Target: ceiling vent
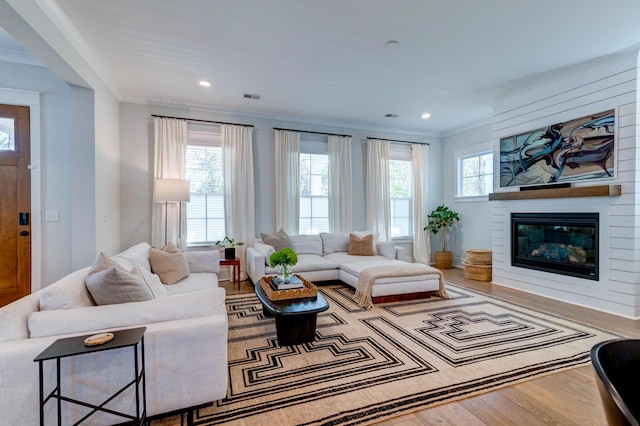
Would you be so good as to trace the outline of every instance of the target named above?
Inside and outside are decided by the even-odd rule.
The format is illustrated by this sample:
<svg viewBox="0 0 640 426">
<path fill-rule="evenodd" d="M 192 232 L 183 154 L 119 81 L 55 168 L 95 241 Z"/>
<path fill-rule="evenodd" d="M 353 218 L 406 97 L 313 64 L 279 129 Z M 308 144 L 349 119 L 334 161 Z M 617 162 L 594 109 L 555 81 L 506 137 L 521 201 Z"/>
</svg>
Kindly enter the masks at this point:
<svg viewBox="0 0 640 426">
<path fill-rule="evenodd" d="M 398 114 L 393 114 L 389 113 L 384 115 L 386 116 L 384 117 L 391 118 L 397 118 L 398 116 Z"/>
<path fill-rule="evenodd" d="M 256 94 L 249 94 L 245 93 L 243 96 L 244 98 L 249 99 L 253 99 L 258 100 L 260 99 L 260 95 Z"/>
</svg>

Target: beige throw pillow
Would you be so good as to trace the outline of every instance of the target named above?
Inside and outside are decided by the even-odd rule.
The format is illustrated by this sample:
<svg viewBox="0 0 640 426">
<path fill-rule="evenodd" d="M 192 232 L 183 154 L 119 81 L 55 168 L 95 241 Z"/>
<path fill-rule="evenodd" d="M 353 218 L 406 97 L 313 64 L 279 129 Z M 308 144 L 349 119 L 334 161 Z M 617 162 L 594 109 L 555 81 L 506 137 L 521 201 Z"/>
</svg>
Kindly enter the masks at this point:
<svg viewBox="0 0 640 426">
<path fill-rule="evenodd" d="M 374 256 L 375 254 L 373 247 L 373 235 L 369 234 L 362 237 L 357 236 L 352 232 L 349 237 L 349 255 Z"/>
<path fill-rule="evenodd" d="M 170 285 L 175 283 L 189 276 L 189 267 L 186 259 L 183 253 L 172 244 L 169 244 L 161 250 L 153 247 L 150 250 L 150 264 L 153 272 L 159 276 L 162 283 Z"/>
<path fill-rule="evenodd" d="M 261 235 L 264 243 L 273 247 L 276 252 L 282 249 L 287 247 L 291 247 L 291 242 L 289 237 L 284 230 L 281 229 L 274 235 L 263 233 Z"/>
<path fill-rule="evenodd" d="M 88 275 L 85 280 L 86 287 L 97 305 L 103 305 L 145 301 L 155 299 L 149 287 L 140 277 L 115 267 L 110 268 Z"/>
</svg>

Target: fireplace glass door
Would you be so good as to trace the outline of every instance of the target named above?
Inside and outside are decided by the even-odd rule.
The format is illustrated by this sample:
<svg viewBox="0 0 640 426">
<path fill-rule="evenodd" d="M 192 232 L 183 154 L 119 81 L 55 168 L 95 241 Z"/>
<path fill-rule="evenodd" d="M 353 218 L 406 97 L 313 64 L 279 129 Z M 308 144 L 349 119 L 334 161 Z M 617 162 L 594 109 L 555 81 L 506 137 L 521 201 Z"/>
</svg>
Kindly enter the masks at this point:
<svg viewBox="0 0 640 426">
<path fill-rule="evenodd" d="M 598 280 L 598 231 L 599 213 L 511 213 L 511 261 L 514 266 L 594 280 Z"/>
</svg>

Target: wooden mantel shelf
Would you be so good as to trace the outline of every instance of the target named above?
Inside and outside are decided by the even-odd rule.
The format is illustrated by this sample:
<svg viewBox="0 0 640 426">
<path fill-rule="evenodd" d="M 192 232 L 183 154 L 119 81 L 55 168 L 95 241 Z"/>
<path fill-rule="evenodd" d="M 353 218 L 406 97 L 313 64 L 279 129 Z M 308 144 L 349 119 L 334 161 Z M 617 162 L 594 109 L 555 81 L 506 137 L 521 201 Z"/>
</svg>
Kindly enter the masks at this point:
<svg viewBox="0 0 640 426">
<path fill-rule="evenodd" d="M 620 184 L 614 184 L 610 185 L 585 186 L 577 187 L 554 188 L 508 192 L 489 193 L 489 201 L 508 200 L 542 199 L 557 198 L 591 197 L 610 196 L 620 196 L 622 192 Z"/>
</svg>

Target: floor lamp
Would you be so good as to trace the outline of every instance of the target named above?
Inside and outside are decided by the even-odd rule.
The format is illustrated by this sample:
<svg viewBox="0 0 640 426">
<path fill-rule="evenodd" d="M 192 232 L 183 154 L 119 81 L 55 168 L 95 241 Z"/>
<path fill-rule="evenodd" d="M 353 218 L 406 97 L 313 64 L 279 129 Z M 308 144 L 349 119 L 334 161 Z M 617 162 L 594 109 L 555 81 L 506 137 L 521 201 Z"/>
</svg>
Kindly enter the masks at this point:
<svg viewBox="0 0 640 426">
<path fill-rule="evenodd" d="M 181 206 L 182 202 L 190 202 L 190 186 L 188 180 L 176 179 L 156 179 L 154 185 L 154 194 L 156 202 L 165 202 L 165 211 L 164 215 L 165 221 L 165 246 L 167 243 L 167 233 L 168 229 L 167 225 L 168 217 L 168 202 L 175 202 L 179 203 L 178 207 L 179 213 L 179 235 L 178 237 L 181 241 Z"/>
</svg>

